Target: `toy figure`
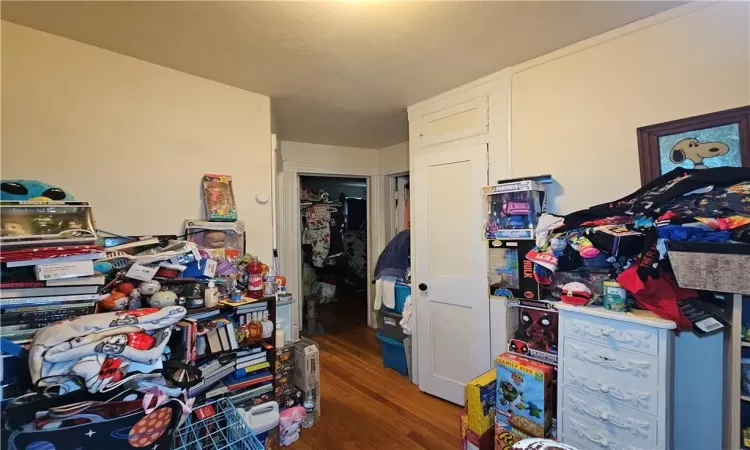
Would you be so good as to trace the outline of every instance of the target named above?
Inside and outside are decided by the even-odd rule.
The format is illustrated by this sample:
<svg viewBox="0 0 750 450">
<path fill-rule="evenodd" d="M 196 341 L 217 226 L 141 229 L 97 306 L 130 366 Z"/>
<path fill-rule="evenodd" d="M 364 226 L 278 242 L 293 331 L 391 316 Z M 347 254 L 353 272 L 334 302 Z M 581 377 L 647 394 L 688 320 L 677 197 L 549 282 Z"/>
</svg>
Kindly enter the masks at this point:
<svg viewBox="0 0 750 450">
<path fill-rule="evenodd" d="M 555 335 L 557 328 L 557 322 L 558 314 L 550 312 L 523 308 L 520 313 L 520 321 L 518 330 L 516 332 L 516 339 L 520 339 L 528 343 L 531 348 L 547 352 L 556 352 Z"/>
<path fill-rule="evenodd" d="M 529 411 L 529 415 L 533 417 L 540 418 L 541 418 L 541 411 L 539 407 L 534 404 L 534 403 L 529 401 L 527 404 Z"/>
<path fill-rule="evenodd" d="M 502 393 L 500 400 L 501 404 L 504 405 L 510 404 L 518 398 L 519 392 L 510 382 L 506 381 L 501 381 L 498 386 Z"/>
<path fill-rule="evenodd" d="M 2 225 L 1 232 L 2 236 L 23 236 L 29 234 L 24 228 L 21 224 L 10 222 L 4 222 Z"/>
<path fill-rule="evenodd" d="M 54 230 L 58 228 L 56 224 L 52 215 L 45 214 L 41 214 L 36 216 L 31 219 L 31 224 L 33 229 L 36 234 L 44 235 L 45 234 L 53 234 Z"/>
<path fill-rule="evenodd" d="M 16 179 L 12 180 L 2 180 L 0 183 L 0 200 L 29 201 L 38 201 L 42 202 L 57 201 L 71 201 L 75 199 L 71 194 L 58 187 L 36 180 L 25 180 Z"/>
<path fill-rule="evenodd" d="M 204 200 L 206 211 L 206 218 L 210 221 L 233 221 L 237 219 L 236 208 L 231 185 L 231 177 L 227 175 L 206 174 L 203 181 L 204 195 Z"/>
<path fill-rule="evenodd" d="M 211 249 L 217 249 L 226 247 L 226 235 L 223 231 L 215 230 L 206 230 L 203 235 L 203 242 L 205 247 Z"/>
<path fill-rule="evenodd" d="M 303 406 L 295 406 L 297 407 L 287 408 L 281 412 L 279 421 L 280 427 L 280 446 L 288 446 L 295 442 L 299 439 L 300 429 L 300 423 L 305 415 L 306 412 Z"/>
</svg>

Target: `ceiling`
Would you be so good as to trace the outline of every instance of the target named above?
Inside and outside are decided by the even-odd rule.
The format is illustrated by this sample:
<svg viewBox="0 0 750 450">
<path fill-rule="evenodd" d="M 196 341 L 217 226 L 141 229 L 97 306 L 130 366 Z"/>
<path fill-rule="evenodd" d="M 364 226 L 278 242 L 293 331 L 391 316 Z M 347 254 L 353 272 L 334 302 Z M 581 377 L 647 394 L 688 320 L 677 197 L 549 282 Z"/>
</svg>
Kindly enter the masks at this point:
<svg viewBox="0 0 750 450">
<path fill-rule="evenodd" d="M 279 135 L 283 140 L 358 147 L 379 148 L 407 140 L 407 106 L 499 70 L 675 6 L 680 3 L 644 1 L 551 2 L 523 1 L 473 2 L 223 2 L 173 1 L 161 2 L 98 1 L 2 2 L 2 19 L 41 30 L 271 97 Z"/>
</svg>

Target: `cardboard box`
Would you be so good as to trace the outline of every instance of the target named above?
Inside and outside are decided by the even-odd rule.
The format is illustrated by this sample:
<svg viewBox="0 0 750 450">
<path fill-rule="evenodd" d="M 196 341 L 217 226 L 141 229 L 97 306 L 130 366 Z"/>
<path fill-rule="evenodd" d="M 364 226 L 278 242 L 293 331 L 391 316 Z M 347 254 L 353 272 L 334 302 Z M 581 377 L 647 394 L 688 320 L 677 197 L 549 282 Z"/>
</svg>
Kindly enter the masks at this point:
<svg viewBox="0 0 750 450">
<path fill-rule="evenodd" d="M 494 426 L 495 407 L 496 395 L 496 370 L 493 369 L 477 377 L 467 383 L 466 391 L 466 406 L 468 417 L 468 423 L 469 429 L 478 435 L 482 435 Z"/>
<path fill-rule="evenodd" d="M 533 278 L 534 263 L 525 258 L 526 254 L 535 247 L 535 241 L 513 240 L 494 240 L 489 242 L 490 265 L 489 269 L 490 291 L 491 295 L 536 300 L 546 298 L 547 290 Z"/>
<path fill-rule="evenodd" d="M 506 416 L 511 427 L 526 433 L 533 437 L 544 437 L 551 425 L 554 396 L 553 380 L 554 370 L 552 366 L 511 353 L 505 352 L 496 358 L 497 382 L 496 414 Z"/>
<path fill-rule="evenodd" d="M 36 279 L 40 281 L 55 279 L 71 278 L 94 275 L 93 263 L 90 259 L 85 261 L 65 262 L 40 265 L 35 266 Z"/>
<path fill-rule="evenodd" d="M 532 438 L 533 437 L 522 431 L 511 426 L 506 416 L 497 414 L 494 427 L 495 431 L 494 435 L 495 439 L 494 450 L 512 450 L 513 445 L 522 440 Z M 554 424 L 547 433 L 546 439 L 556 440 L 556 432 Z"/>
<path fill-rule="evenodd" d="M 294 344 L 294 370 L 292 380 L 295 386 L 304 392 L 306 392 L 318 387 L 320 382 L 319 365 L 319 351 L 317 345 L 312 341 L 303 337 L 300 341 Z"/>
<path fill-rule="evenodd" d="M 275 362 L 275 373 L 288 373 L 294 370 L 294 346 L 292 343 L 281 348 L 276 348 L 275 353 L 276 353 Z"/>
<path fill-rule="evenodd" d="M 478 435 L 469 429 L 468 422 L 468 413 L 466 408 L 464 408 L 461 413 L 460 418 L 461 425 L 460 429 L 461 441 L 461 450 L 494 450 L 494 428 L 490 427 L 486 432 L 481 435 Z"/>
<path fill-rule="evenodd" d="M 539 361 L 554 364 L 558 363 L 558 320 L 559 314 L 550 301 L 517 299 L 506 299 L 507 306 L 506 313 L 508 320 L 508 328 L 511 338 L 508 343 L 508 351 Z"/>
</svg>

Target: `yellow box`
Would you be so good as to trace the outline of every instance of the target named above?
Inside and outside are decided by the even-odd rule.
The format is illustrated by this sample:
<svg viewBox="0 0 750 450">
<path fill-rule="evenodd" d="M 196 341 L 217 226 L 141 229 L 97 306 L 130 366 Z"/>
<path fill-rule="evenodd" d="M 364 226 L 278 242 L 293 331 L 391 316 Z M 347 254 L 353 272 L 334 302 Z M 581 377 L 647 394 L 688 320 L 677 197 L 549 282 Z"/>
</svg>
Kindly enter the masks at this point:
<svg viewBox="0 0 750 450">
<path fill-rule="evenodd" d="M 490 429 L 494 427 L 496 394 L 496 369 L 488 371 L 472 380 L 467 383 L 466 391 L 468 419 L 468 426 L 470 430 L 480 436 Z"/>
</svg>

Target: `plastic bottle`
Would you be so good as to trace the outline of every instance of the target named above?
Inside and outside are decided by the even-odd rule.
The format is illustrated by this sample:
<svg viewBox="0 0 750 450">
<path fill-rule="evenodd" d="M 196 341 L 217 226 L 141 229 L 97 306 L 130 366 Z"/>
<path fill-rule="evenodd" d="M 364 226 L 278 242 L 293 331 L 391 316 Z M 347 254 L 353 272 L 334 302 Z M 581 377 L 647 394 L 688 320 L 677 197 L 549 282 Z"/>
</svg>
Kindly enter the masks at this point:
<svg viewBox="0 0 750 450">
<path fill-rule="evenodd" d="M 208 283 L 208 287 L 204 291 L 204 303 L 205 307 L 210 308 L 217 306 L 219 302 L 219 295 L 217 287 L 216 289 L 215 281 L 211 280 Z"/>
<path fill-rule="evenodd" d="M 303 403 L 303 407 L 305 408 L 306 413 L 301 422 L 302 428 L 310 428 L 313 426 L 315 419 L 315 402 L 311 400 L 308 400 Z"/>
<path fill-rule="evenodd" d="M 262 278 L 263 268 L 257 257 L 253 257 L 251 261 L 247 266 L 248 282 L 247 296 L 253 298 L 258 299 L 263 297 L 263 276 Z"/>
</svg>

